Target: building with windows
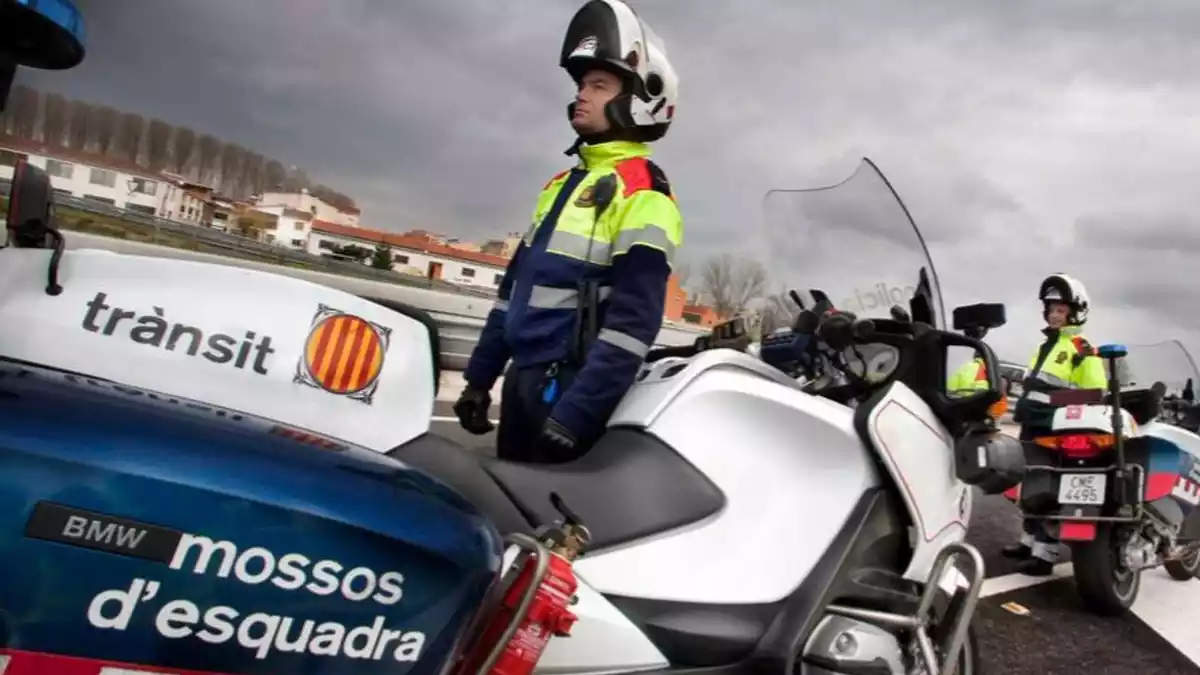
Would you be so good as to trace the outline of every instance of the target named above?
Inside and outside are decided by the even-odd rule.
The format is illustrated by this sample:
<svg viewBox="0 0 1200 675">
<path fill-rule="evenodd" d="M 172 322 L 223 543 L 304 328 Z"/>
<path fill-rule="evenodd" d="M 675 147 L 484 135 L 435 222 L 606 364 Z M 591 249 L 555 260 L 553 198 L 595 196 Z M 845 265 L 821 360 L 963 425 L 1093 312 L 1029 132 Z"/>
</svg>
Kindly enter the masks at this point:
<svg viewBox="0 0 1200 675">
<path fill-rule="evenodd" d="M 265 192 L 255 200 L 258 208 L 273 209 L 280 207 L 294 211 L 308 213 L 310 221 L 316 219 L 348 227 L 360 227 L 359 221 L 361 213 L 358 209 L 342 209 L 334 206 L 313 195 L 306 189 L 301 189 L 298 193 L 276 192 Z"/>
<path fill-rule="evenodd" d="M 263 240 L 284 247 L 304 251 L 308 249 L 308 242 L 315 216 L 309 211 L 302 210 L 283 205 L 266 206 L 258 205 L 253 209 L 261 213 L 269 214 L 275 217 L 275 225 L 268 231 L 264 232 Z"/>
<path fill-rule="evenodd" d="M 499 286 L 509 259 L 480 252 L 459 249 L 442 242 L 427 233 L 412 232 L 401 234 L 348 226 L 315 219 L 311 225 L 306 249 L 312 254 L 345 259 L 360 259 L 366 264 L 370 263 L 372 255 L 378 246 L 385 245 L 390 248 L 394 271 L 457 284 L 496 290 Z"/>
<path fill-rule="evenodd" d="M 146 214 L 167 217 L 166 213 L 177 209 L 174 196 L 168 188 L 169 182 L 132 164 L 124 164 L 118 161 L 101 163 L 80 153 L 74 153 L 56 148 L 52 150 L 45 149 L 39 144 L 9 139 L 0 146 L 0 179 L 11 180 L 14 166 L 19 158 L 26 157 L 31 164 L 45 170 L 50 177 L 53 190 L 57 194 L 95 202 Z"/>
</svg>

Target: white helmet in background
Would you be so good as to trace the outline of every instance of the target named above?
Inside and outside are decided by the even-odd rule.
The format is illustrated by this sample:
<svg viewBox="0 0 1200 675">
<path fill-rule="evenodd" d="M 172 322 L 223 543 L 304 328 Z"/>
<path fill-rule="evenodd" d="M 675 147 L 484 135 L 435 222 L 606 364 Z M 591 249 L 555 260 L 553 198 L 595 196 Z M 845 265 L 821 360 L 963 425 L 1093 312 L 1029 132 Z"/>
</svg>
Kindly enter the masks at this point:
<svg viewBox="0 0 1200 675">
<path fill-rule="evenodd" d="M 663 138 L 674 118 L 679 84 L 678 77 L 667 57 L 663 42 L 623 0 L 589 0 L 574 16 L 569 26 L 561 49 L 560 66 L 567 70 L 577 85 L 586 73 L 595 69 L 603 69 L 620 77 L 624 84 L 623 92 L 606 105 L 605 114 L 613 129 L 635 141 L 650 142 Z M 573 116 L 574 102 L 568 106 L 568 117 Z"/>
<path fill-rule="evenodd" d="M 1070 310 L 1067 319 L 1067 325 L 1081 326 L 1086 323 L 1089 309 L 1090 301 L 1086 288 L 1079 280 L 1062 273 L 1057 273 L 1049 276 L 1042 281 L 1039 291 L 1039 298 L 1043 303 L 1044 307 L 1043 318 L 1047 317 L 1049 303 L 1058 302 L 1067 304 Z"/>
</svg>

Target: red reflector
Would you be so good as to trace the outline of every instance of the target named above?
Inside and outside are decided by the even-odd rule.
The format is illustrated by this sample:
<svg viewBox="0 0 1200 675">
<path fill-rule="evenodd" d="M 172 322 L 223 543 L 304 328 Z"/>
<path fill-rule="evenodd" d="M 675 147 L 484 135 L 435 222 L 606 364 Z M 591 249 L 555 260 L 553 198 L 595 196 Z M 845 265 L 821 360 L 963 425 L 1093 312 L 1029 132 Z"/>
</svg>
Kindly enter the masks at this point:
<svg viewBox="0 0 1200 675">
<path fill-rule="evenodd" d="M 1089 457 L 1097 454 L 1103 449 L 1092 442 L 1092 439 L 1087 435 L 1078 434 L 1080 435 L 1068 435 L 1059 438 L 1058 445 L 1063 454 L 1069 457 Z"/>
<path fill-rule="evenodd" d="M 1065 541 L 1091 541 L 1095 539 L 1096 535 L 1097 527 L 1096 523 L 1088 522 L 1080 522 L 1064 521 L 1061 526 L 1059 539 Z"/>
<path fill-rule="evenodd" d="M 0 649 L 0 675 L 223 675 L 217 673 L 156 666 L 151 666 L 110 661 L 7 649 Z"/>
</svg>

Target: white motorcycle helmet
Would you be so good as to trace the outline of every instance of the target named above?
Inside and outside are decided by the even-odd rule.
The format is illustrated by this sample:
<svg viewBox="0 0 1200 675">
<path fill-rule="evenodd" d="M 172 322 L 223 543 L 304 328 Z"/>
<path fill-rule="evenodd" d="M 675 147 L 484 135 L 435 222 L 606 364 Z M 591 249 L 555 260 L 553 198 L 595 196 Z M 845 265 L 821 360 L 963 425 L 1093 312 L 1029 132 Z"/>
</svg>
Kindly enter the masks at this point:
<svg viewBox="0 0 1200 675">
<path fill-rule="evenodd" d="M 1067 304 L 1070 310 L 1067 320 L 1067 325 L 1080 326 L 1086 324 L 1090 302 L 1086 287 L 1078 280 L 1065 274 L 1057 273 L 1049 276 L 1042 281 L 1039 291 L 1039 298 L 1043 303 L 1044 307 L 1043 318 L 1048 316 L 1050 302 L 1059 302 Z"/>
<path fill-rule="evenodd" d="M 618 135 L 641 142 L 650 142 L 662 139 L 674 119 L 679 85 L 678 77 L 667 57 L 661 40 L 623 0 L 590 0 L 574 16 L 569 26 L 561 48 L 560 67 L 566 69 L 577 85 L 585 74 L 594 69 L 602 69 L 621 77 L 625 84 L 623 91 L 605 107 L 606 117 Z M 574 116 L 574 102 L 568 106 L 568 117 Z"/>
</svg>

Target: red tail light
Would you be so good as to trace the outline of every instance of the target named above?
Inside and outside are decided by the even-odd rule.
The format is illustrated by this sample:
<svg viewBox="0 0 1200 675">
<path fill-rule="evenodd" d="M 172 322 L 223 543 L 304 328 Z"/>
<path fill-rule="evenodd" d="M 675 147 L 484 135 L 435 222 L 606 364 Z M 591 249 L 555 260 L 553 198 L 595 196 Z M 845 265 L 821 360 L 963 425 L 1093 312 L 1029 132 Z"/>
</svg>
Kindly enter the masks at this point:
<svg viewBox="0 0 1200 675">
<path fill-rule="evenodd" d="M 1040 437 L 1035 439 L 1035 443 L 1043 447 L 1060 451 L 1066 458 L 1084 458 L 1093 457 L 1112 447 L 1115 441 L 1114 437 L 1110 434 L 1069 434 L 1071 435 Z"/>
</svg>

